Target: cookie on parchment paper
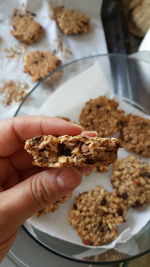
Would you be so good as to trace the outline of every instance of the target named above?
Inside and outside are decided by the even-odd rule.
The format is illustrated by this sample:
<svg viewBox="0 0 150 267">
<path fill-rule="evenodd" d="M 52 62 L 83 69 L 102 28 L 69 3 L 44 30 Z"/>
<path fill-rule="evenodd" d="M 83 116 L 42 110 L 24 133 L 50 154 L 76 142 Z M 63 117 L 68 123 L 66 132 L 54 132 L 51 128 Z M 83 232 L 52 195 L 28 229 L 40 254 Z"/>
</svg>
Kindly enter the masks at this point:
<svg viewBox="0 0 150 267">
<path fill-rule="evenodd" d="M 123 123 L 123 127 L 121 129 L 121 133 L 120 138 L 122 146 L 127 150 L 138 154 L 145 157 L 150 157 L 150 119 L 144 118 L 136 115 L 130 114 L 128 115 L 127 115 Z"/>
<path fill-rule="evenodd" d="M 11 33 L 12 35 L 21 42 L 27 45 L 31 45 L 33 43 L 37 42 L 41 39 L 44 32 L 44 30 L 40 24 L 34 20 L 35 13 L 34 15 L 33 13 L 26 11 L 28 12 L 23 13 L 19 10 L 15 9 L 14 12 L 12 20 L 13 31 L 12 29 Z"/>
<path fill-rule="evenodd" d="M 113 187 L 118 193 L 120 197 L 124 200 L 125 204 L 129 207 L 138 207 L 144 204 L 149 203 L 150 203 L 150 165 L 147 163 L 140 160 L 133 156 L 129 156 L 129 157 L 118 160 L 114 163 L 113 171 L 112 175 L 111 180 Z"/>
<path fill-rule="evenodd" d="M 112 242 L 118 236 L 118 232 L 117 227 L 120 223 L 124 222 L 127 209 L 126 206 L 121 198 L 119 198 L 115 192 L 110 192 L 106 191 L 103 187 L 97 186 L 96 188 L 87 192 L 82 193 L 75 199 L 74 204 L 71 209 L 69 213 L 69 221 L 73 227 L 77 230 L 78 235 L 81 237 L 82 241 L 85 245 L 98 246 Z"/>
<path fill-rule="evenodd" d="M 24 68 L 24 72 L 26 72 L 30 75 L 32 76 L 32 80 L 34 81 L 38 81 L 42 78 L 43 78 L 51 72 L 57 69 L 61 64 L 61 60 L 55 56 L 52 52 L 42 51 L 40 51 L 36 50 L 38 51 L 29 52 L 25 55 L 24 59 L 25 63 Z M 60 72 L 58 72 L 51 76 L 52 80 L 54 77 L 55 79 L 60 78 Z"/>
<path fill-rule="evenodd" d="M 63 33 L 67 35 L 74 34 L 79 34 L 88 33 L 90 30 L 90 25 L 89 27 L 90 21 L 89 17 L 84 14 L 77 11 L 73 9 L 67 9 L 62 6 L 55 6 L 53 9 L 53 19 L 55 19 L 60 29 Z"/>
<path fill-rule="evenodd" d="M 122 126 L 122 122 L 124 119 L 124 111 L 119 109 L 118 108 L 119 103 L 115 100 L 113 99 L 109 99 L 105 96 L 100 96 L 100 97 L 93 99 L 91 99 L 85 103 L 85 105 L 82 110 L 80 116 L 80 122 L 81 126 L 83 126 L 84 130 L 86 130 L 97 131 L 98 135 L 98 136 L 105 137 L 110 136 L 117 132 L 120 128 Z"/>
</svg>

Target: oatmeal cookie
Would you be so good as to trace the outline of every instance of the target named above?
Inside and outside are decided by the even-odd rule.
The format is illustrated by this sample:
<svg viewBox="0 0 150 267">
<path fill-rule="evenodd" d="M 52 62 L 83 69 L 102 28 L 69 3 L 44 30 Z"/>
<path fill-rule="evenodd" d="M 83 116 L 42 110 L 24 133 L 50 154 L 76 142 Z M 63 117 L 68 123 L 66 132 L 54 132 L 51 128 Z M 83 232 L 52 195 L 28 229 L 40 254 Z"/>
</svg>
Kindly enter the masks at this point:
<svg viewBox="0 0 150 267">
<path fill-rule="evenodd" d="M 114 165 L 111 180 L 113 187 L 118 192 L 120 197 L 124 200 L 125 204 L 130 207 L 137 207 L 146 203 L 150 203 L 150 165 L 148 165 L 148 163 L 143 162 L 135 157 L 133 156 L 129 156 L 129 157 L 121 159 L 116 161 Z"/>
<path fill-rule="evenodd" d="M 138 30 L 138 31 L 135 32 L 135 35 L 140 37 L 144 37 L 144 36 L 150 27 L 150 1 L 148 0 L 143 0 L 140 4 L 135 7 L 132 12 L 131 15 L 132 22 Z M 133 33 L 134 35 L 134 32 Z"/>
<path fill-rule="evenodd" d="M 30 52 L 25 55 L 24 59 L 25 63 L 24 68 L 24 72 L 26 72 L 32 76 L 32 80 L 35 81 L 39 81 L 40 79 L 45 77 L 46 75 L 55 70 L 60 66 L 61 62 L 61 60 L 54 55 L 54 54 L 50 52 L 40 51 L 33 51 L 35 52 Z M 60 73 L 56 73 L 53 75 L 58 74 Z"/>
<path fill-rule="evenodd" d="M 63 33 L 67 35 L 74 34 L 80 34 L 87 33 L 90 31 L 89 22 L 90 24 L 90 19 L 84 14 L 72 9 L 66 9 L 62 6 L 55 6 L 53 10 L 54 16 L 53 14 L 53 19 L 55 19 L 60 29 Z"/>
<path fill-rule="evenodd" d="M 89 166 L 93 167 L 96 166 L 107 165 L 111 163 L 116 159 L 117 155 L 117 151 L 120 146 L 120 142 L 115 138 L 86 137 L 81 135 L 75 136 L 70 136 L 66 135 L 57 137 L 50 135 L 46 136 L 38 136 L 26 141 L 25 148 L 28 153 L 32 155 L 33 159 L 33 164 L 38 166 L 45 167 L 59 167 L 76 166 L 80 167 Z"/>
<path fill-rule="evenodd" d="M 39 211 L 36 215 L 38 217 L 45 214 L 52 212 L 54 212 L 59 208 L 60 204 L 64 203 L 70 199 L 72 194 L 69 194 L 65 196 L 59 200 L 58 199 L 55 203 L 47 205 L 46 207 Z"/>
<path fill-rule="evenodd" d="M 122 146 L 127 150 L 138 154 L 145 157 L 150 157 L 150 120 L 142 117 L 131 114 L 130 114 L 128 115 L 127 115 L 124 121 L 123 126 L 121 130 L 121 134 L 120 137 Z"/>
<path fill-rule="evenodd" d="M 124 118 L 124 111 L 118 109 L 118 102 L 112 99 L 109 99 L 105 96 L 101 96 L 95 99 L 91 99 L 87 101 L 81 112 L 80 117 L 80 124 L 83 126 L 84 130 L 92 130 L 97 131 L 98 135 L 102 137 L 110 136 L 114 134 L 117 130 L 119 130 L 122 124 L 122 122 Z"/>
<path fill-rule="evenodd" d="M 12 35 L 21 42 L 25 44 L 29 45 L 33 43 L 38 42 L 41 38 L 44 32 L 44 30 L 40 24 L 34 20 L 34 14 L 29 12 L 22 13 L 20 10 L 15 10 L 13 15 L 12 22 L 13 29 L 11 32 Z"/>
<path fill-rule="evenodd" d="M 72 208 L 69 213 L 69 221 L 74 228 L 76 229 L 84 244 L 94 246 L 98 246 L 112 242 L 118 235 L 117 227 L 120 223 L 124 222 L 125 218 L 126 211 L 127 209 L 122 199 L 117 196 L 115 192 L 110 192 L 106 191 L 103 187 L 97 186 L 96 188 L 90 191 L 80 194 L 76 199 Z"/>
</svg>

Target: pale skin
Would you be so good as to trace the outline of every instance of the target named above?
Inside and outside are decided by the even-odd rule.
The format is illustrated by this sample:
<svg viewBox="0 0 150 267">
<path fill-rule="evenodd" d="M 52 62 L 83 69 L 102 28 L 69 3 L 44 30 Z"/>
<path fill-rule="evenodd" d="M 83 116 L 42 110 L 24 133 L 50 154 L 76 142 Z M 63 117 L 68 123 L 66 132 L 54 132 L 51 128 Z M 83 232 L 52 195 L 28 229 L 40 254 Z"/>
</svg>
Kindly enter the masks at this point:
<svg viewBox="0 0 150 267">
<path fill-rule="evenodd" d="M 51 134 L 56 136 L 63 135 L 76 135 L 81 134 L 91 136 L 95 136 L 95 133 L 83 132 L 81 127 L 70 122 L 68 122 L 58 118 L 45 117 L 39 116 L 23 116 L 0 122 L 0 262 L 1 262 L 12 245 L 16 237 L 19 228 L 22 223 L 31 216 L 43 208 L 46 204 L 54 202 L 69 193 L 80 184 L 82 176 L 82 171 L 73 167 L 66 168 L 48 169 L 43 169 L 32 165 L 32 158 L 24 149 L 24 144 L 26 140 L 35 136 Z"/>
</svg>

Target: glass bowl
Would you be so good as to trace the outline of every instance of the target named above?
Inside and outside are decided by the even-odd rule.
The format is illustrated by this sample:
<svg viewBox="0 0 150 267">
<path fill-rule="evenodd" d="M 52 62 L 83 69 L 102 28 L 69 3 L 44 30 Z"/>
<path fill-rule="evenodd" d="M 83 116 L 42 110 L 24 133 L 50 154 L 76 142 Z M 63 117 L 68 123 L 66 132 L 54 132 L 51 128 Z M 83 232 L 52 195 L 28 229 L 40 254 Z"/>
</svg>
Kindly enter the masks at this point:
<svg viewBox="0 0 150 267">
<path fill-rule="evenodd" d="M 29 115 L 38 115 L 39 109 L 46 99 L 61 85 L 68 80 L 94 64 L 97 60 L 99 62 L 102 68 L 105 78 L 112 89 L 111 94 L 115 95 L 126 102 L 144 112 L 150 115 L 150 63 L 140 59 L 119 55 L 96 55 L 77 60 L 63 66 L 58 70 L 48 75 L 37 84 L 25 98 L 16 112 L 14 116 Z M 22 226 L 29 236 L 47 250 L 65 258 L 75 261 L 84 263 L 104 265 L 127 261 L 143 255 L 150 251 L 150 223 L 148 223 L 138 234 L 124 244 L 117 245 L 114 249 L 110 249 L 106 251 L 102 249 L 99 254 L 95 253 L 93 248 L 87 257 L 86 254 L 87 248 L 82 247 L 77 245 L 73 245 L 65 241 L 50 236 L 38 230 L 31 227 L 27 227 L 26 225 Z M 55 79 L 57 74 L 60 78 Z"/>
</svg>

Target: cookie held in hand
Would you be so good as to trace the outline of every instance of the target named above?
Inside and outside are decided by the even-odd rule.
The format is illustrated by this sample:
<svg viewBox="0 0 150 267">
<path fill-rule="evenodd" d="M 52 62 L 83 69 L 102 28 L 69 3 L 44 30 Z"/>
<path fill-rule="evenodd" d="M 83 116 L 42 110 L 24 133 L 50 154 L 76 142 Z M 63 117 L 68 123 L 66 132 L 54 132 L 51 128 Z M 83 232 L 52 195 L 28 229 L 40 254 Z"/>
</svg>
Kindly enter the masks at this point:
<svg viewBox="0 0 150 267">
<path fill-rule="evenodd" d="M 117 138 L 87 137 L 81 135 L 75 136 L 70 136 L 66 135 L 57 137 L 50 135 L 46 135 L 48 136 L 42 135 L 44 136 L 38 136 L 26 141 L 25 145 L 25 149 L 28 153 L 32 155 L 33 159 L 33 164 L 37 166 L 44 167 L 66 167 L 73 166 L 80 167 L 89 166 L 91 167 L 111 164 L 112 162 L 116 160 L 117 156 L 117 152 L 120 146 L 120 142 Z"/>
</svg>

